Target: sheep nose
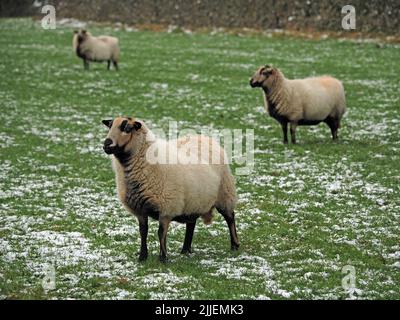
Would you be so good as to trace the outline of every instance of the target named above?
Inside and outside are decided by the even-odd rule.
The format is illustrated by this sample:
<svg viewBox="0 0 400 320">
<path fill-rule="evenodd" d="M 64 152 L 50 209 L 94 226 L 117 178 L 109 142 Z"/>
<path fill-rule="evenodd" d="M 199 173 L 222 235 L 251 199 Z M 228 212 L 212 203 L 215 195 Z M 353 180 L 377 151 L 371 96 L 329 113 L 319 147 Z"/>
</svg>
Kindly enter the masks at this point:
<svg viewBox="0 0 400 320">
<path fill-rule="evenodd" d="M 108 147 L 109 146 L 113 143 L 112 139 L 108 138 L 106 139 L 105 139 L 104 143 L 104 147 Z"/>
</svg>

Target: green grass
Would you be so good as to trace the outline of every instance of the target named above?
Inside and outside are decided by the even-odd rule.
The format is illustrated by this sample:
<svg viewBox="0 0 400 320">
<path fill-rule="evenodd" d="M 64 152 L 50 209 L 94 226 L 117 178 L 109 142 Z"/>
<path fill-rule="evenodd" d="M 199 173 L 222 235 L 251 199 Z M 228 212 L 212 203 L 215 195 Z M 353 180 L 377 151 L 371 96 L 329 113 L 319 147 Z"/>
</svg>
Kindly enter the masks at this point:
<svg viewBox="0 0 400 320">
<path fill-rule="evenodd" d="M 342 288 L 342 266 L 351 265 L 356 268 L 356 287 L 361 290 L 360 299 L 400 299 L 400 202 L 399 191 L 400 169 L 399 97 L 400 47 L 391 45 L 379 48 L 373 44 L 334 40 L 308 41 L 294 38 L 172 33 L 132 32 L 97 26 L 90 28 L 93 34 L 111 34 L 119 37 L 122 53 L 120 72 L 107 72 L 105 64 L 92 64 L 90 72 L 85 72 L 81 61 L 71 52 L 72 28 L 62 27 L 47 32 L 29 19 L 1 19 L 0 24 L 0 140 L 0 298 L 19 299 L 66 299 L 165 298 L 207 299 L 303 298 L 344 299 L 350 297 Z M 100 120 L 121 115 L 134 115 L 152 126 L 168 130 L 169 120 L 177 120 L 180 128 L 255 129 L 255 169 L 251 175 L 236 177 L 240 202 L 236 211 L 241 248 L 237 253 L 230 253 L 228 234 L 224 221 L 217 214 L 211 227 L 199 224 L 194 237 L 194 254 L 188 258 L 179 254 L 184 235 L 184 226 L 173 223 L 168 237 L 169 263 L 162 265 L 158 262 L 157 222 L 150 223 L 149 242 L 150 258 L 145 264 L 138 264 L 139 234 L 136 219 L 125 212 L 116 197 L 114 177 L 109 159 L 100 149 L 107 130 Z M 302 127 L 297 131 L 298 145 L 282 146 L 280 126 L 264 112 L 261 92 L 250 88 L 247 81 L 257 67 L 266 63 L 277 65 L 289 78 L 325 74 L 330 74 L 344 81 L 349 108 L 339 132 L 340 142 L 332 144 L 327 126 Z M 46 293 L 42 287 L 45 263 L 54 263 L 56 274 L 56 288 Z"/>
</svg>

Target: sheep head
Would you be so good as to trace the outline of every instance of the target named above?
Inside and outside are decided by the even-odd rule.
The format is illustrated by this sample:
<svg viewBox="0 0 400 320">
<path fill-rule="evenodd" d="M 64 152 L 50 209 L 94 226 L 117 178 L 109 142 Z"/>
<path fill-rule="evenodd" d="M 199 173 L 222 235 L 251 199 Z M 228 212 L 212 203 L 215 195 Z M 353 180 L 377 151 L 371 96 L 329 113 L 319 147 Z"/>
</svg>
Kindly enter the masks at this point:
<svg viewBox="0 0 400 320">
<path fill-rule="evenodd" d="M 84 29 L 79 29 L 81 30 L 74 30 L 74 36 L 78 37 L 77 38 L 78 43 L 81 43 L 87 39 L 87 37 L 91 34 Z"/>
<path fill-rule="evenodd" d="M 117 155 L 122 153 L 126 153 L 133 148 L 133 146 L 137 141 L 141 131 L 142 126 L 141 122 L 137 121 L 133 118 L 127 117 L 118 117 L 112 120 L 103 120 L 102 123 L 108 127 L 109 131 L 107 136 L 104 142 L 103 148 L 106 154 L 113 154 Z"/>
<path fill-rule="evenodd" d="M 251 78 L 250 81 L 250 86 L 254 88 L 257 87 L 261 87 L 266 84 L 265 82 L 270 79 L 270 77 L 276 73 L 276 69 L 271 66 L 267 65 L 260 67 Z"/>
</svg>

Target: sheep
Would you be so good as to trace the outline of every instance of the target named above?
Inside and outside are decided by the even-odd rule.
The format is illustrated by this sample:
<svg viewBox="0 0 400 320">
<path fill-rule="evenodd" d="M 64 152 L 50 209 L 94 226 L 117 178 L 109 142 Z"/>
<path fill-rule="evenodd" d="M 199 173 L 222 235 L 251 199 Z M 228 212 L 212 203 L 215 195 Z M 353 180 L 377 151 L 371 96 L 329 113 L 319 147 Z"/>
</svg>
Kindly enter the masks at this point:
<svg viewBox="0 0 400 320">
<path fill-rule="evenodd" d="M 118 70 L 118 65 L 120 53 L 119 42 L 117 38 L 109 36 L 103 36 L 95 37 L 85 30 L 75 30 L 73 38 L 73 49 L 77 56 L 83 60 L 85 70 L 89 69 L 89 61 L 100 62 L 107 61 L 107 69 L 110 70 L 111 62 L 112 62 L 115 69 Z"/>
<path fill-rule="evenodd" d="M 159 224 L 158 232 L 160 247 L 160 253 L 159 258 L 162 263 L 167 261 L 167 251 L 166 242 L 168 229 L 171 221 L 175 221 L 186 224 L 186 232 L 181 254 L 192 254 L 192 240 L 197 218 L 201 216 L 206 224 L 211 223 L 212 213 L 214 207 L 223 216 L 228 226 L 232 250 L 236 250 L 240 247 L 237 235 L 234 210 L 237 200 L 235 182 L 228 165 L 226 153 L 215 140 L 205 136 L 189 136 L 175 140 L 163 140 L 156 137 L 144 122 L 130 117 L 118 117 L 113 120 L 105 120 L 101 121 L 109 128 L 103 147 L 105 153 L 112 155 L 112 163 L 116 178 L 117 191 L 119 199 L 127 211 L 133 214 L 138 219 L 141 242 L 139 261 L 146 261 L 148 254 L 147 245 L 148 217 L 158 220 Z M 186 150 L 198 150 L 199 146 L 203 152 L 194 151 L 192 159 L 199 160 L 195 163 L 189 162 L 182 164 L 180 160 L 175 163 L 155 161 L 152 155 L 160 153 L 164 150 L 170 151 L 169 155 L 175 152 L 178 161 L 187 155 Z M 211 154 L 220 160 L 217 165 L 210 163 L 209 158 Z"/>
<path fill-rule="evenodd" d="M 299 125 L 315 125 L 324 122 L 330 127 L 333 141 L 338 139 L 337 133 L 342 117 L 346 111 L 346 102 L 344 90 L 342 83 L 338 80 L 332 77 L 328 76 L 315 77 L 303 79 L 290 80 L 285 78 L 282 72 L 277 68 L 266 65 L 259 68 L 250 80 L 251 87 L 261 87 L 264 92 L 264 99 L 265 107 L 270 116 L 277 120 L 281 125 L 283 133 L 284 144 L 288 143 L 287 131 L 288 123 L 290 123 L 291 143 L 296 144 L 296 127 Z"/>
</svg>

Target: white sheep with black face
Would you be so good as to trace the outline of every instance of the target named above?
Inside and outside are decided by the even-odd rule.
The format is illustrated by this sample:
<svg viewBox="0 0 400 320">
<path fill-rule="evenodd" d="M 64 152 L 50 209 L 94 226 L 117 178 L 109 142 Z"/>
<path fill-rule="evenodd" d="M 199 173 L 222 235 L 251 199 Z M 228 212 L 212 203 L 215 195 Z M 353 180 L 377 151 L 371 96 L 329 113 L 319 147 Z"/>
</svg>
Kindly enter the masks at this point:
<svg viewBox="0 0 400 320">
<path fill-rule="evenodd" d="M 296 144 L 296 127 L 299 125 L 315 125 L 321 122 L 325 122 L 330 127 L 333 140 L 338 140 L 337 132 L 342 118 L 346 110 L 346 102 L 344 90 L 342 83 L 338 80 L 329 76 L 314 77 L 303 79 L 290 80 L 285 78 L 283 74 L 279 69 L 267 65 L 259 68 L 250 80 L 251 87 L 261 87 L 264 92 L 264 96 L 265 106 L 270 116 L 274 118 L 281 124 L 284 138 L 284 143 L 288 143 L 287 132 L 287 126 L 290 122 L 291 142 Z"/>
<path fill-rule="evenodd" d="M 109 71 L 112 62 L 116 70 L 118 70 L 118 66 L 120 54 L 119 43 L 118 39 L 114 37 L 108 36 L 101 36 L 95 37 L 85 30 L 75 30 L 73 38 L 73 49 L 79 58 L 83 59 L 85 70 L 89 69 L 89 62 L 102 62 L 107 61 L 107 68 Z"/>
<path fill-rule="evenodd" d="M 116 176 L 116 181 L 119 199 L 127 210 L 135 215 L 139 222 L 141 240 L 140 261 L 145 260 L 148 254 L 147 247 L 148 220 L 149 216 L 159 221 L 160 261 L 166 261 L 166 238 L 169 225 L 171 221 L 186 223 L 186 233 L 182 253 L 186 254 L 191 253 L 191 244 L 197 218 L 202 217 L 205 223 L 210 223 L 212 218 L 212 212 L 214 208 L 224 217 L 228 225 L 231 241 L 231 249 L 236 250 L 239 246 L 236 230 L 234 209 L 237 201 L 236 191 L 234 179 L 231 173 L 225 152 L 215 140 L 205 136 L 189 136 L 175 140 L 169 140 L 157 139 L 147 126 L 141 121 L 126 117 L 119 117 L 113 120 L 103 120 L 109 131 L 104 143 L 104 152 L 113 155 L 113 166 Z M 163 153 L 168 150 L 169 157 L 176 156 L 175 162 L 169 161 L 165 163 L 154 161 L 154 155 Z"/>
</svg>

